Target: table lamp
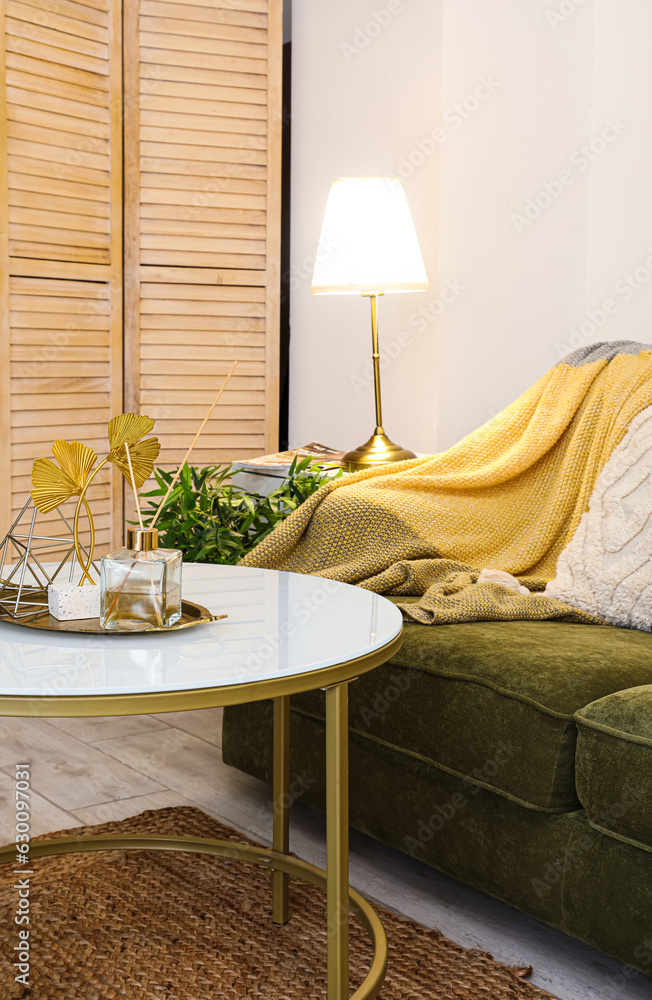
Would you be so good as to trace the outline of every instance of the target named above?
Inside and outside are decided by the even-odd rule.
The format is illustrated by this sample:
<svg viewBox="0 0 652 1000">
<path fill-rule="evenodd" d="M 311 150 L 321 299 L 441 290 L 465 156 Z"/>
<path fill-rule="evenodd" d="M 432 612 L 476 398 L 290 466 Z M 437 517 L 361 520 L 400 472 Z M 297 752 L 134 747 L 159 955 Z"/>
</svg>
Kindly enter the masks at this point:
<svg viewBox="0 0 652 1000">
<path fill-rule="evenodd" d="M 393 177 L 368 178 L 341 178 L 333 183 L 327 203 L 320 241 L 321 252 L 317 256 L 311 289 L 312 294 L 357 293 L 370 298 L 371 313 L 376 422 L 374 433 L 367 442 L 344 456 L 343 462 L 356 470 L 416 457 L 414 453 L 395 444 L 385 434 L 382 419 L 377 314 L 378 296 L 388 293 L 427 290 L 428 282 L 414 226 L 401 181 Z"/>
</svg>

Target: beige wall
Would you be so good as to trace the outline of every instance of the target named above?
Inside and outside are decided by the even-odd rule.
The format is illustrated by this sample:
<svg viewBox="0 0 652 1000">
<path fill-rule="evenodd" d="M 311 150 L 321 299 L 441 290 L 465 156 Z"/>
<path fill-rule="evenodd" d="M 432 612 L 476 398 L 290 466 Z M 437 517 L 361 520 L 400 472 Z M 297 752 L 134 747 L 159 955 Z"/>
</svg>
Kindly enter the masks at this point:
<svg viewBox="0 0 652 1000">
<path fill-rule="evenodd" d="M 338 176 L 385 173 L 403 175 L 431 283 L 429 292 L 384 297 L 380 308 L 381 340 L 386 356 L 383 386 L 386 430 L 398 442 L 422 452 L 445 448 L 501 409 L 577 343 L 626 338 L 652 340 L 652 242 L 652 141 L 650 128 L 652 8 L 647 0 L 399 0 L 295 0 L 293 15 L 292 322 L 290 432 L 292 445 L 315 439 L 347 448 L 363 441 L 373 426 L 367 302 L 350 296 L 310 297 L 311 266 L 330 182 Z M 632 281 L 626 276 L 639 266 L 650 271 L 649 283 L 642 269 Z"/>
</svg>

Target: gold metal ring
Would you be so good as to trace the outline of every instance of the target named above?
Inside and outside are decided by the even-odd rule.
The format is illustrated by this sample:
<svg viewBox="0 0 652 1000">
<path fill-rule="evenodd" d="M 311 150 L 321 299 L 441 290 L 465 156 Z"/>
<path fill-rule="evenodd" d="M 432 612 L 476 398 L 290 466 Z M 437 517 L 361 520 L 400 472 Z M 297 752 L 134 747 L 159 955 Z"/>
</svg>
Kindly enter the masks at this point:
<svg viewBox="0 0 652 1000">
<path fill-rule="evenodd" d="M 302 879 L 326 891 L 326 872 L 304 861 L 269 849 L 225 841 L 178 836 L 145 835 L 141 836 L 112 834 L 78 838 L 70 837 L 31 841 L 29 859 L 91 851 L 115 851 L 162 850 L 202 854 L 229 858 L 263 866 L 272 871 L 280 871 Z M 388 956 L 388 946 L 386 934 L 380 919 L 371 905 L 357 892 L 349 886 L 349 906 L 370 933 L 374 951 L 373 959 L 367 977 L 348 1000 L 372 1000 L 378 995 L 385 979 Z M 15 844 L 0 848 L 0 865 L 12 863 L 15 853 Z"/>
</svg>

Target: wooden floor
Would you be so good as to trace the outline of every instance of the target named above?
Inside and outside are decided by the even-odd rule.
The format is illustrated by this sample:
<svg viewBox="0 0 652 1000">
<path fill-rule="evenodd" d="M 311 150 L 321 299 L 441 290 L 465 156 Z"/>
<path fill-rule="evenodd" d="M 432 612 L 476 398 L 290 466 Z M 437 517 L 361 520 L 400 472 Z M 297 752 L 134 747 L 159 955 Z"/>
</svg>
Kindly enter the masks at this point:
<svg viewBox="0 0 652 1000">
<path fill-rule="evenodd" d="M 271 831 L 271 809 L 268 789 L 263 784 L 221 764 L 221 710 L 205 710 L 175 714 L 108 719 L 0 719 L 0 844 L 13 840 L 12 812 L 14 766 L 18 761 L 31 763 L 33 798 L 32 836 L 76 825 L 123 818 L 149 808 L 193 804 L 244 833 L 269 844 Z M 641 1000 L 652 997 L 652 980 L 508 907 L 362 835 L 353 832 L 351 846 L 351 881 L 364 895 L 441 932 L 463 946 L 481 948 L 508 964 L 533 965 L 533 981 L 562 1000 Z M 325 863 L 324 818 L 298 803 L 293 806 L 292 848 L 298 855 L 323 867 Z"/>
</svg>

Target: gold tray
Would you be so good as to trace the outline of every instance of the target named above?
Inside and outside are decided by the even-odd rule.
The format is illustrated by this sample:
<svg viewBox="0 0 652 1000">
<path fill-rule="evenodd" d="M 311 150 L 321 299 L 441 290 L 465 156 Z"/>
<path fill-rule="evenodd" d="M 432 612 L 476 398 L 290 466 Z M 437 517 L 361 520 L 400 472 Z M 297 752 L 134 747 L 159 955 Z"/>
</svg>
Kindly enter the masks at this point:
<svg viewBox="0 0 652 1000">
<path fill-rule="evenodd" d="M 169 632 L 201 624 L 206 624 L 226 618 L 226 614 L 214 615 L 204 607 L 191 601 L 182 600 L 182 614 L 180 619 L 175 625 L 167 627 L 151 626 L 136 627 L 122 630 L 114 629 L 105 629 L 100 626 L 100 618 L 60 621 L 50 615 L 47 610 L 23 618 L 14 618 L 6 614 L 0 615 L 0 620 L 13 624 L 29 628 L 58 632 L 111 635 L 127 635 Z"/>
</svg>

